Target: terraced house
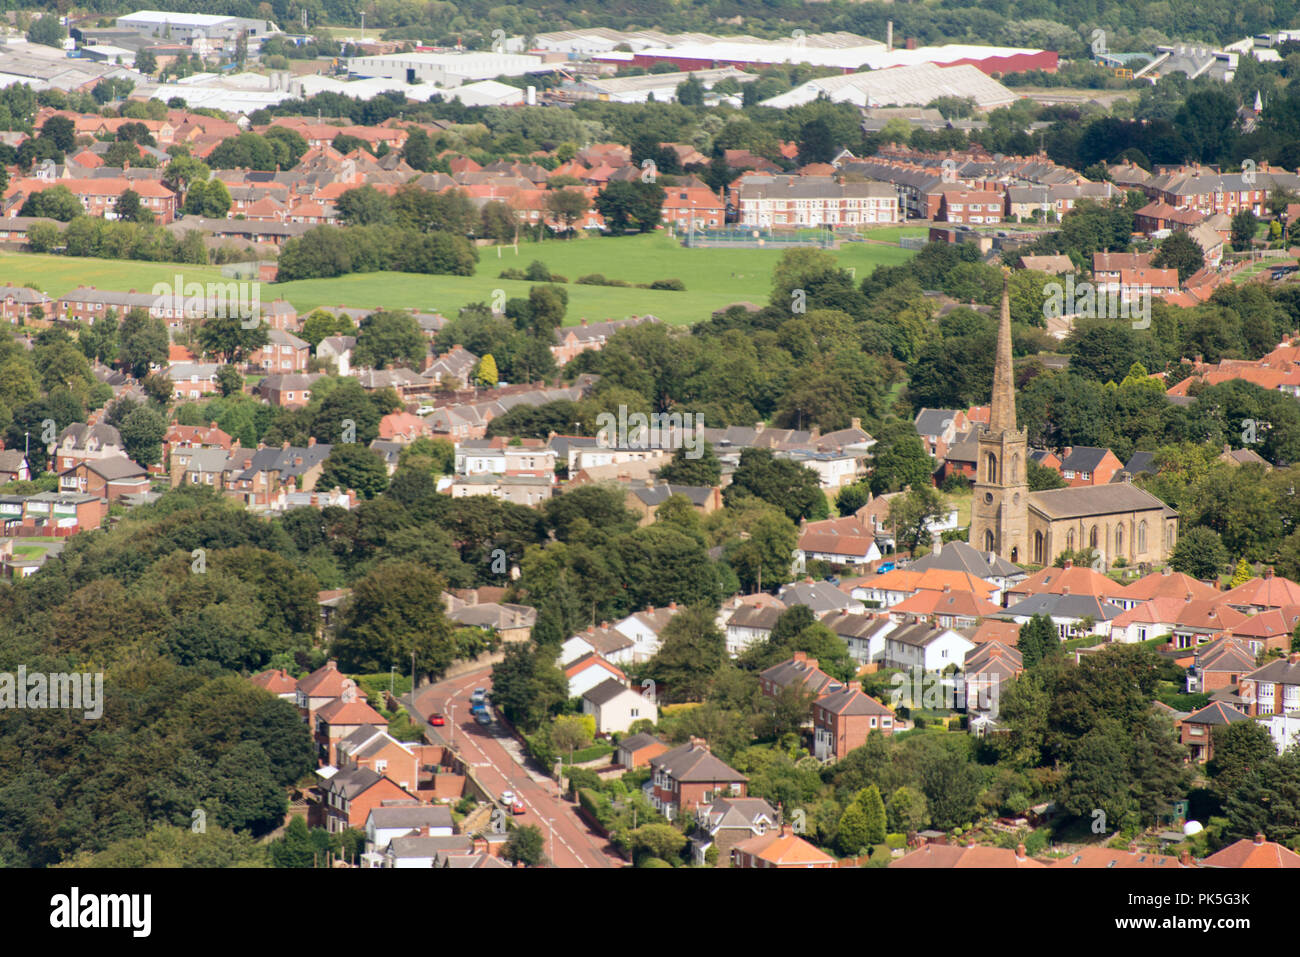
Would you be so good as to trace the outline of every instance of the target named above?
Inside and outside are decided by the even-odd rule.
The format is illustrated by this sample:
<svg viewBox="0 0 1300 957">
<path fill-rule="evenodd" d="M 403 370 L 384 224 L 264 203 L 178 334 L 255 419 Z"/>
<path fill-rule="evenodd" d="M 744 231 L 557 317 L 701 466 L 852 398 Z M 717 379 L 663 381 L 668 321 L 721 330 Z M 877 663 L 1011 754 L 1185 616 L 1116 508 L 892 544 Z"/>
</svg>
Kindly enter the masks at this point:
<svg viewBox="0 0 1300 957">
<path fill-rule="evenodd" d="M 898 198 L 892 186 L 877 182 L 840 182 L 831 177 L 774 176 L 770 177 L 747 177 L 738 189 L 739 220 L 741 225 L 765 228 L 873 225 L 899 222 Z"/>
</svg>

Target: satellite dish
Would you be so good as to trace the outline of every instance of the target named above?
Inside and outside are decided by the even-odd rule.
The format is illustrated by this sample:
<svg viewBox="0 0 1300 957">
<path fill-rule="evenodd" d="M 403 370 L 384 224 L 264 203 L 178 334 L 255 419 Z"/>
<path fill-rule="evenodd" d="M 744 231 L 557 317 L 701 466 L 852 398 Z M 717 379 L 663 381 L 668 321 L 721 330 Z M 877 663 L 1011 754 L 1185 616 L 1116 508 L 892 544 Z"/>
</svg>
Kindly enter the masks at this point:
<svg viewBox="0 0 1300 957">
<path fill-rule="evenodd" d="M 1189 820 L 1184 824 L 1183 829 L 1184 835 L 1189 837 L 1197 834 L 1204 830 L 1200 822 L 1193 820 Z"/>
</svg>

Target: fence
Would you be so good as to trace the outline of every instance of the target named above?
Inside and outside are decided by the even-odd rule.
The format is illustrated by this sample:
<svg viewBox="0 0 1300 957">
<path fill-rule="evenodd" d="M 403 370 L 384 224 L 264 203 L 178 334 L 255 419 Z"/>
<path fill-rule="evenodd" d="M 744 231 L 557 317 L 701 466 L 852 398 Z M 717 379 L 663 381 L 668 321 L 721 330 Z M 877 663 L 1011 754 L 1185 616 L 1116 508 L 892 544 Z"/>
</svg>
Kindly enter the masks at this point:
<svg viewBox="0 0 1300 957">
<path fill-rule="evenodd" d="M 683 245 L 687 247 L 705 248 L 710 247 L 748 248 L 773 247 L 782 248 L 799 247 L 837 248 L 840 238 L 827 230 L 806 229 L 802 230 L 775 230 L 771 228 L 749 227 L 729 227 L 717 229 L 698 229 L 683 233 Z"/>
</svg>

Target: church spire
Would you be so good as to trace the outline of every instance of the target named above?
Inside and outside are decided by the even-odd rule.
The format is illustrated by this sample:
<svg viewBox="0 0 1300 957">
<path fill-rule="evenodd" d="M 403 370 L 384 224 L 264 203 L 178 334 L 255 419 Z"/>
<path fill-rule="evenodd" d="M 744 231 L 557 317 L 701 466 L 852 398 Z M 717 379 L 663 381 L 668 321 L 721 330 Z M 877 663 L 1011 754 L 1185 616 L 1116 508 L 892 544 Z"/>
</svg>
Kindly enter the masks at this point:
<svg viewBox="0 0 1300 957">
<path fill-rule="evenodd" d="M 1016 432 L 1016 421 L 1009 298 L 1009 270 L 1003 269 L 1003 286 L 991 404 L 989 432 L 995 435 L 1004 431 Z"/>
</svg>

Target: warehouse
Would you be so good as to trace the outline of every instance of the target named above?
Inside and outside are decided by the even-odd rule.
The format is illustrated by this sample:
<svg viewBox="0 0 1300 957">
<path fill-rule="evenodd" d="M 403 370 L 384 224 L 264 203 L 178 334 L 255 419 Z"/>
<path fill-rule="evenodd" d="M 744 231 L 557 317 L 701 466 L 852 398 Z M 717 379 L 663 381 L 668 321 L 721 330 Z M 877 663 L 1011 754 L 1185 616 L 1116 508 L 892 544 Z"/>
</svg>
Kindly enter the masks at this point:
<svg viewBox="0 0 1300 957">
<path fill-rule="evenodd" d="M 520 76 L 551 71 L 552 67 L 539 56 L 488 52 L 451 52 L 445 53 L 416 52 L 376 56 L 349 58 L 348 72 L 353 77 L 398 79 L 410 84 L 427 83 L 446 88 L 473 81 L 493 79 L 500 76 Z"/>
<path fill-rule="evenodd" d="M 196 38 L 233 41 L 243 33 L 247 33 L 251 47 L 260 43 L 263 37 L 280 32 L 274 23 L 268 20 L 230 16 L 195 14 L 145 10 L 117 18 L 116 23 L 119 28 L 132 30 L 141 34 L 158 37 L 165 36 L 176 42 L 189 42 Z"/>
<path fill-rule="evenodd" d="M 970 64 L 989 76 L 1031 70 L 1057 71 L 1059 57 L 1055 51 L 963 44 L 893 49 L 886 44 L 863 37 L 850 44 L 838 35 L 828 35 L 832 40 L 821 37 L 798 37 L 785 41 L 722 41 L 707 43 L 692 42 L 642 50 L 635 53 L 617 52 L 595 55 L 593 60 L 619 63 L 622 68 L 631 66 L 648 68 L 660 63 L 671 63 L 683 70 L 696 70 L 731 65 L 742 69 L 789 63 L 799 63 L 834 68 L 850 73 L 865 69 L 878 70 L 929 63 L 947 66 Z"/>
<path fill-rule="evenodd" d="M 765 107 L 788 108 L 812 102 L 823 95 L 836 102 L 847 102 L 866 108 L 885 106 L 924 106 L 941 97 L 964 97 L 972 99 L 979 110 L 991 110 L 1009 105 L 1017 99 L 1016 94 L 971 64 L 943 67 L 931 63 L 809 80 L 792 90 L 762 102 Z"/>
</svg>

